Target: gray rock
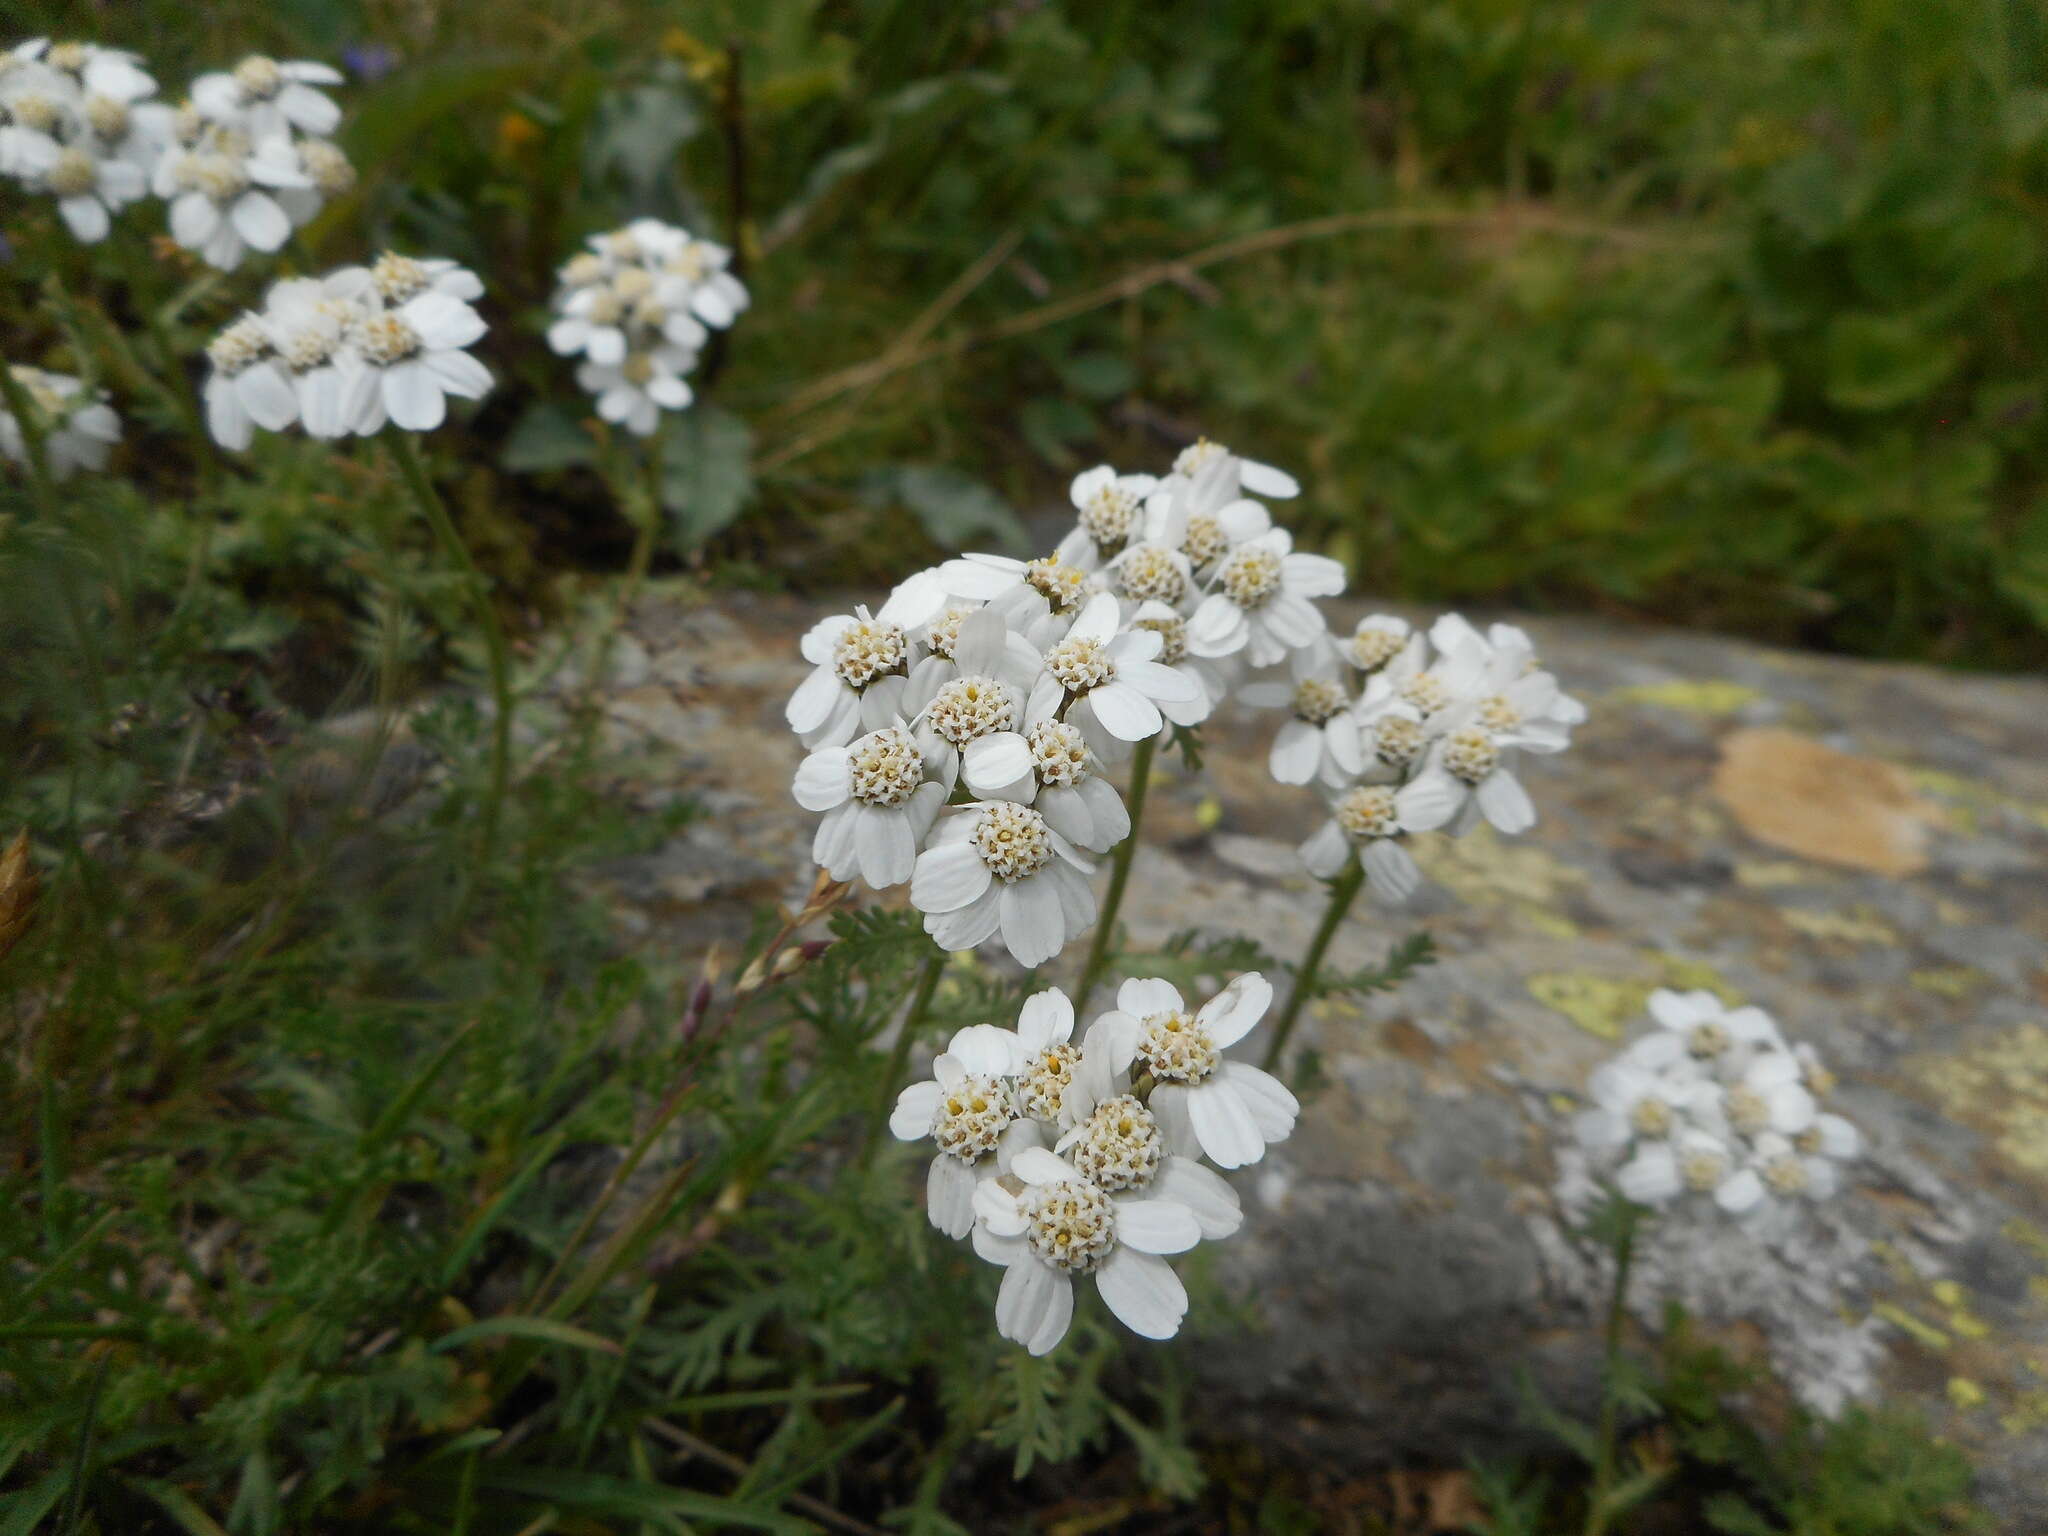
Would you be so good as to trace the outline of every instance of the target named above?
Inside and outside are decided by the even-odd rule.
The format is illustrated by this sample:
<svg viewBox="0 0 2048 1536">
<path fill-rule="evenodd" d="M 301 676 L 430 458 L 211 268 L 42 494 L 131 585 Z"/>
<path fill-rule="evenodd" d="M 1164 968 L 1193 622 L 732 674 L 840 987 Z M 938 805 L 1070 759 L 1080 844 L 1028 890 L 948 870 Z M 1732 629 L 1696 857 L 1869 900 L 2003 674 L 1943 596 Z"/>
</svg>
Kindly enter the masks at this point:
<svg viewBox="0 0 2048 1536">
<path fill-rule="evenodd" d="M 1322 1071 L 1295 1137 L 1245 1177 L 1247 1230 L 1218 1253 L 1219 1270 L 1261 1334 L 1257 1347 L 1190 1348 L 1213 1420 L 1341 1466 L 1515 1449 L 1515 1375 L 1526 1368 L 1552 1397 L 1583 1403 L 1593 1390 L 1606 1261 L 1573 1234 L 1587 1178 L 1563 1134 L 1587 1074 L 1636 1023 L 1654 986 L 1709 987 L 1768 1008 L 1840 1074 L 1839 1104 L 1872 1143 L 1851 1190 L 1791 1229 L 1760 1237 L 1696 1215 L 1660 1220 L 1647 1237 L 1630 1309 L 1646 1330 L 1674 1297 L 1735 1344 L 1766 1352 L 1789 1389 L 1823 1408 L 1874 1395 L 1916 1400 L 1978 1463 L 1985 1496 L 2014 1530 L 2048 1526 L 2048 683 L 1793 655 L 1723 638 L 1583 621 L 1529 621 L 1550 667 L 1593 711 L 1570 755 L 1529 765 L 1541 823 L 1525 838 L 1418 839 L 1429 886 L 1403 913 L 1360 905 L 1332 945 L 1331 965 L 1362 967 L 1418 926 L 1433 934 L 1442 960 L 1395 994 L 1312 1008 L 1296 1045 L 1314 1047 Z M 626 928 L 684 949 L 737 929 L 747 902 L 808 885 L 810 822 L 787 797 L 799 749 L 781 725 L 781 704 L 802 674 L 795 639 L 823 608 L 748 597 L 692 608 L 654 594 L 635 619 L 644 658 L 608 709 L 621 744 L 647 749 L 649 804 L 680 789 L 719 807 L 716 821 L 610 877 Z M 1321 891 L 1283 856 L 1320 817 L 1310 794 L 1273 785 L 1264 768 L 1270 720 L 1222 721 L 1201 776 L 1163 769 L 1123 917 L 1141 946 L 1183 929 L 1250 934 L 1280 957 L 1297 957 L 1318 920 Z M 1070 985 L 1078 951 L 1040 974 Z"/>
</svg>

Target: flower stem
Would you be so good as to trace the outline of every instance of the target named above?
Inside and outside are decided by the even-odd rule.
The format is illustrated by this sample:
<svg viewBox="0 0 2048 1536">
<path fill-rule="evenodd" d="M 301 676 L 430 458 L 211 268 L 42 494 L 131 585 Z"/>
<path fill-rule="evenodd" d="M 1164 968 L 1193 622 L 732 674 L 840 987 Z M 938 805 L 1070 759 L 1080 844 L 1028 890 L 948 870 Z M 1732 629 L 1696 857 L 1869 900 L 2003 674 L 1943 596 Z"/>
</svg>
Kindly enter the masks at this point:
<svg viewBox="0 0 2048 1536">
<path fill-rule="evenodd" d="M 885 1124 L 907 1068 L 911 1047 L 923 1023 L 948 957 L 945 951 L 935 946 L 920 974 L 908 1011 L 891 1052 L 876 1110 L 866 1129 L 859 1159 L 862 1169 L 871 1162 L 881 1126 Z"/>
<path fill-rule="evenodd" d="M 210 489 L 219 471 L 217 449 L 205 420 L 203 405 L 193 386 L 171 332 L 164 305 L 157 298 L 155 272 L 142 245 L 125 236 L 115 241 L 126 271 L 131 302 L 142 317 L 163 376 L 158 382 L 191 437 L 202 489 Z"/>
<path fill-rule="evenodd" d="M 510 673 L 509 649 L 501 621 L 492 602 L 487 583 L 433 486 L 412 435 L 395 430 L 387 441 L 414 498 L 430 524 L 446 557 L 461 570 L 485 640 L 494 706 L 489 787 L 482 814 L 482 849 L 487 859 L 495 855 L 498 827 L 509 780 L 511 725 L 514 705 Z"/>
<path fill-rule="evenodd" d="M 54 484 L 49 473 L 45 447 L 48 428 L 41 411 L 26 387 L 15 375 L 12 364 L 0 359 L 0 397 L 16 423 L 23 441 L 24 466 L 39 513 L 53 522 L 58 513 Z"/>
<path fill-rule="evenodd" d="M 1314 993 L 1319 971 L 1329 944 L 1364 881 L 1363 865 L 1354 857 L 1342 873 L 1329 882 L 1329 901 L 1321 922 L 1296 972 L 1295 980 L 1286 1005 L 1275 1026 L 1262 1066 L 1270 1072 L 1277 1066 L 1302 1009 Z"/>
<path fill-rule="evenodd" d="M 1096 932 L 1074 999 L 1076 1008 L 1083 1008 L 1106 966 L 1115 930 L 1115 924 L 1125 890 L 1138 841 L 1157 737 L 1148 737 L 1137 744 L 1131 770 L 1128 808 L 1131 829 L 1115 851 L 1109 886 L 1098 918 Z"/>
<path fill-rule="evenodd" d="M 1623 1201 L 1620 1225 L 1614 1248 L 1615 1261 L 1614 1278 L 1605 1320 L 1601 1408 L 1593 1486 L 1588 1504 L 1583 1536 L 1600 1536 L 1608 1528 L 1612 1512 L 1609 1507 L 1616 1473 L 1619 1396 L 1617 1381 L 1628 1288 L 1643 1209 L 1631 1201 Z"/>
</svg>

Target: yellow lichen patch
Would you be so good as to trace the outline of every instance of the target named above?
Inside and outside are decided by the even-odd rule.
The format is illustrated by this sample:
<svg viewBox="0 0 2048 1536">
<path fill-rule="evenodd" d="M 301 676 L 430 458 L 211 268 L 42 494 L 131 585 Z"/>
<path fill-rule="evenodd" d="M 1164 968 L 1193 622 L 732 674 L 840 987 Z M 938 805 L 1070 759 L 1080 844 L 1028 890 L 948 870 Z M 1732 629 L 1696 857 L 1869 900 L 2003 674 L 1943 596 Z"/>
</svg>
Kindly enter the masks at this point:
<svg viewBox="0 0 2048 1536">
<path fill-rule="evenodd" d="M 2048 1234 L 2023 1219 L 2013 1217 L 2001 1229 L 2001 1235 L 2044 1260 L 2048 1260 Z"/>
<path fill-rule="evenodd" d="M 1529 992 L 1537 1001 L 1565 1016 L 1581 1028 L 1603 1039 L 1618 1039 L 1634 1019 L 1644 1012 L 1653 984 L 1642 981 L 1617 979 L 1584 972 L 1553 972 L 1531 975 L 1527 982 Z"/>
<path fill-rule="evenodd" d="M 1728 1006 L 1739 1006 L 1745 998 L 1709 965 L 1666 955 L 1647 955 L 1654 975 L 1618 977 L 1589 972 L 1549 972 L 1530 975 L 1526 986 L 1533 997 L 1599 1038 L 1613 1040 L 1627 1033 L 1633 1024 L 1646 1016 L 1649 994 L 1660 987 L 1712 991 Z"/>
<path fill-rule="evenodd" d="M 1787 924 L 1803 934 L 1815 939 L 1864 945 L 1892 945 L 1898 942 L 1898 933 L 1871 908 L 1860 904 L 1846 912 L 1831 912 L 1806 909 L 1781 909 L 1780 915 Z"/>
<path fill-rule="evenodd" d="M 2048 1391 L 2036 1389 L 2021 1393 L 2016 1397 L 2013 1408 L 2000 1416 L 2000 1427 L 2013 1436 L 2033 1434 L 2048 1426 Z"/>
<path fill-rule="evenodd" d="M 1482 824 L 1462 838 L 1421 837 L 1409 845 L 1419 865 L 1428 877 L 1472 907 L 1506 908 L 1525 916 L 1538 931 L 1555 938 L 1576 938 L 1578 929 L 1555 906 L 1565 889 L 1584 885 L 1586 875 L 1535 846 L 1502 842 L 1489 826 Z"/>
<path fill-rule="evenodd" d="M 1924 969 L 1911 972 L 1907 979 L 1912 986 L 1930 994 L 1955 1000 L 1962 999 L 1988 982 L 1989 978 L 1975 968 L 1966 966 L 1955 966 Z"/>
<path fill-rule="evenodd" d="M 1195 824 L 1204 831 L 1214 830 L 1223 820 L 1223 805 L 1217 797 L 1210 795 L 1204 797 L 1198 804 L 1195 811 Z"/>
<path fill-rule="evenodd" d="M 1986 813 L 2010 812 L 2041 827 L 2048 828 L 2048 802 L 2036 802 L 2006 793 L 1993 786 L 1940 770 L 1911 768 L 1905 772 L 1916 787 L 1943 800 L 1954 823 L 1967 834 L 1976 834 Z"/>
<path fill-rule="evenodd" d="M 1966 1293 L 1958 1283 L 1952 1280 L 1940 1280 L 1929 1287 L 1933 1297 L 1946 1311 L 1946 1322 L 1951 1332 L 1968 1339 L 1982 1339 L 1990 1333 L 1990 1327 L 1970 1310 Z"/>
<path fill-rule="evenodd" d="M 1989 1131 L 1997 1151 L 2017 1167 L 2035 1176 L 2048 1176 L 2048 1028 L 2027 1023 L 1962 1052 L 1920 1058 L 1914 1063 L 1919 1077 L 1951 1117 Z"/>
<path fill-rule="evenodd" d="M 1892 1324 L 1929 1349 L 1942 1350 L 1949 1346 L 1950 1340 L 1946 1334 L 1893 1303 L 1880 1303 L 1872 1308 L 1875 1315 Z"/>
<path fill-rule="evenodd" d="M 1665 683 L 1630 686 L 1612 691 L 1607 697 L 1610 702 L 1651 704 L 1688 713 L 1717 718 L 1733 715 L 1745 706 L 1764 697 L 1759 689 L 1731 681 L 1730 680 L 1676 680 Z"/>
<path fill-rule="evenodd" d="M 1958 1410 L 1967 1411 L 1983 1405 L 1986 1400 L 1986 1393 L 1977 1383 L 1965 1377 L 1957 1376 L 1949 1378 L 1946 1389 L 1950 1401 Z"/>
</svg>

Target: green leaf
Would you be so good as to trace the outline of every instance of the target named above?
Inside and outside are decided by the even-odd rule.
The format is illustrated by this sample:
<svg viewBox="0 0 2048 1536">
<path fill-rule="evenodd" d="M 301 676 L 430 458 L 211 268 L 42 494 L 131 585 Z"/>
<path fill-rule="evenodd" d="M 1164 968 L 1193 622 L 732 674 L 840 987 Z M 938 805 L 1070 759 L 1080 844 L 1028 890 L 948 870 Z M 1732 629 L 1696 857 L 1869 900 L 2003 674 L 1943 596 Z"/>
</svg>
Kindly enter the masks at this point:
<svg viewBox="0 0 2048 1536">
<path fill-rule="evenodd" d="M 596 446 L 588 433 L 569 413 L 556 405 L 540 402 L 530 407 L 513 428 L 500 454 L 500 465 L 506 472 L 515 474 L 548 472 L 596 462 Z"/>
<path fill-rule="evenodd" d="M 814 1528 L 806 1522 L 770 1509 L 694 1491 L 550 1467 L 492 1467 L 479 1472 L 478 1485 L 491 1490 L 529 1497 L 562 1508 L 592 1514 L 656 1521 L 676 1530 L 676 1517 L 800 1536 Z"/>
<path fill-rule="evenodd" d="M 716 406 L 702 405 L 669 417 L 662 436 L 661 501 L 669 515 L 676 548 L 685 553 L 692 551 L 729 526 L 746 506 L 755 488 L 752 461 L 753 435 L 745 420 Z"/>
<path fill-rule="evenodd" d="M 873 505 L 901 504 L 909 509 L 935 543 L 946 549 L 963 549 L 980 542 L 1015 551 L 1028 546 L 1027 532 L 1011 506 L 989 487 L 958 471 L 944 466 L 904 465 L 873 471 L 862 480 L 862 495 Z"/>
<path fill-rule="evenodd" d="M 1845 409 L 1868 411 L 1886 410 L 1924 397 L 1952 373 L 1962 358 L 1962 342 L 1953 336 L 1929 336 L 1906 317 L 1847 313 L 1835 318 L 1827 330 L 1827 398 Z"/>
</svg>

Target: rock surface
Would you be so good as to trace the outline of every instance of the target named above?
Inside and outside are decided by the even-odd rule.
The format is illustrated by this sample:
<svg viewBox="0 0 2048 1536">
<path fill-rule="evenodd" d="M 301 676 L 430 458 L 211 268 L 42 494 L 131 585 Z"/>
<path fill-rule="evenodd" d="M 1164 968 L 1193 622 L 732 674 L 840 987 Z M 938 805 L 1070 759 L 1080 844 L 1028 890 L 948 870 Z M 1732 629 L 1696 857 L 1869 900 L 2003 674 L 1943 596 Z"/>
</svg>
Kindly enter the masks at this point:
<svg viewBox="0 0 2048 1536">
<path fill-rule="evenodd" d="M 1441 959 L 1392 995 L 1319 1006 L 1300 1031 L 1320 1070 L 1296 1136 L 1241 1182 L 1250 1220 L 1221 1263 L 1265 1334 L 1256 1350 L 1190 1351 L 1218 1368 L 1204 1402 L 1221 1421 L 1340 1464 L 1511 1450 L 1519 1369 L 1568 1402 L 1591 1391 L 1604 1260 L 1575 1239 L 1559 1203 L 1585 1184 L 1563 1134 L 1588 1071 L 1639 1023 L 1655 986 L 1705 987 L 1770 1009 L 1792 1037 L 1815 1042 L 1841 1080 L 1833 1106 L 1860 1123 L 1871 1145 L 1851 1192 L 1768 1245 L 1713 1219 L 1668 1219 L 1652 1230 L 1630 1302 L 1646 1328 L 1670 1298 L 1769 1356 L 1789 1387 L 1822 1408 L 1874 1395 L 1917 1399 L 1980 1466 L 1984 1496 L 2011 1530 L 2048 1530 L 2048 680 L 1985 678 L 1790 654 L 1714 637 L 1580 621 L 1531 621 L 1546 663 L 1593 711 L 1569 755 L 1528 765 L 1541 822 L 1524 838 L 1418 839 L 1428 884 L 1406 912 L 1360 909 L 1338 934 L 1331 964 L 1362 967 L 1418 926 L 1432 934 Z M 614 652 L 604 707 L 622 745 L 645 747 L 663 796 L 690 795 L 707 812 L 660 852 L 611 872 L 618 907 L 637 940 L 688 951 L 744 930 L 749 907 L 808 884 L 810 820 L 787 796 L 799 750 L 781 724 L 781 704 L 802 673 L 795 640 L 821 609 L 780 600 L 729 599 L 708 607 L 654 593 Z M 1162 771 L 1124 916 L 1140 946 L 1185 929 L 1249 934 L 1281 957 L 1298 956 L 1320 915 L 1320 892 L 1291 854 L 1319 817 L 1310 794 L 1274 785 L 1263 766 L 1271 720 L 1226 719 L 1201 775 Z M 1078 952 L 1043 973 L 1070 983 Z"/>
</svg>

